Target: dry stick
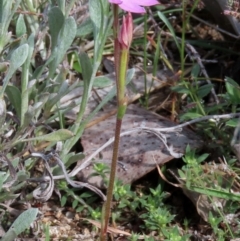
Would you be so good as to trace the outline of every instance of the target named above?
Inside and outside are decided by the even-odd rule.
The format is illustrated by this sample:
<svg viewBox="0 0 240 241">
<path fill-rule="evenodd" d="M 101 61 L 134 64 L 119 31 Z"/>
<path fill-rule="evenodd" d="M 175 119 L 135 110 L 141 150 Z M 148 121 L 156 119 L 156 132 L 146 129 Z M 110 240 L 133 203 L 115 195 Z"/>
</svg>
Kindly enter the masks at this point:
<svg viewBox="0 0 240 241">
<path fill-rule="evenodd" d="M 200 67 L 202 72 L 205 77 L 208 84 L 212 84 L 205 68 L 200 57 L 200 56 L 196 50 L 193 46 L 187 43 L 186 44 L 187 49 L 185 50 L 189 49 L 192 53 L 193 55 L 192 57 L 189 53 L 189 55 L 192 60 L 196 60 Z M 219 100 L 217 96 L 214 87 L 213 89 L 212 87 L 211 92 L 217 104 L 219 104 Z"/>
<path fill-rule="evenodd" d="M 39 152 L 34 152 L 29 156 L 35 157 L 39 157 L 45 160 L 45 165 L 49 174 L 48 176 L 45 175 L 41 177 L 37 178 L 31 178 L 27 179 L 28 181 L 35 182 L 45 183 L 46 182 L 50 182 L 50 184 L 53 185 L 53 183 L 51 184 L 52 180 L 54 179 L 50 170 L 48 163 L 49 159 L 51 159 L 53 158 L 61 168 L 63 173 L 64 173 L 64 177 L 67 182 L 67 183 L 76 188 L 80 188 L 85 187 L 91 190 L 97 194 L 104 200 L 106 199 L 105 195 L 101 192 L 101 190 L 90 184 L 72 180 L 71 181 L 70 177 L 67 172 L 64 164 L 57 153 L 45 155 Z M 34 191 L 37 195 L 40 195 L 41 190 L 39 188 Z M 51 197 L 47 198 L 48 199 Z"/>
</svg>

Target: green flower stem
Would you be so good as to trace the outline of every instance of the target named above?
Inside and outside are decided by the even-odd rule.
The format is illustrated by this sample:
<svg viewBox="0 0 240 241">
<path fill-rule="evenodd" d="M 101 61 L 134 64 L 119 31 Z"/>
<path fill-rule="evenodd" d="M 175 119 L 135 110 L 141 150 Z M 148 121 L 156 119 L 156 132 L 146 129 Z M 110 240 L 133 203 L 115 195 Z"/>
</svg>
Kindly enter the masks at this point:
<svg viewBox="0 0 240 241">
<path fill-rule="evenodd" d="M 129 48 L 120 48 L 120 46 L 117 35 L 119 29 L 118 14 L 118 5 L 113 4 L 114 20 L 113 26 L 115 49 L 115 67 L 117 90 L 117 114 L 115 132 L 115 137 L 113 149 L 112 161 L 110 174 L 109 183 L 107 191 L 107 197 L 106 201 L 103 206 L 102 212 L 101 235 L 100 240 L 105 241 L 107 237 L 107 229 L 111 212 L 111 205 L 113 193 L 115 179 L 117 166 L 118 155 L 119 149 L 120 137 L 122 122 L 127 106 L 127 99 L 125 95 L 126 75 L 128 63 Z"/>
<path fill-rule="evenodd" d="M 117 83 L 117 96 L 118 106 L 117 119 L 122 119 L 124 115 L 126 110 L 127 100 L 125 96 L 126 77 L 127 68 L 128 64 L 128 57 L 129 49 L 123 49 L 120 54 L 119 73 L 119 80 Z"/>
<path fill-rule="evenodd" d="M 118 5 L 114 4 L 112 4 L 113 8 L 113 14 L 114 18 L 113 27 L 114 45 L 114 52 L 115 68 L 116 82 L 117 92 L 117 96 L 119 92 L 119 84 L 118 86 L 119 80 L 119 69 L 118 67 L 120 63 L 120 45 L 118 40 L 119 24 L 118 14 L 119 10 Z"/>
</svg>

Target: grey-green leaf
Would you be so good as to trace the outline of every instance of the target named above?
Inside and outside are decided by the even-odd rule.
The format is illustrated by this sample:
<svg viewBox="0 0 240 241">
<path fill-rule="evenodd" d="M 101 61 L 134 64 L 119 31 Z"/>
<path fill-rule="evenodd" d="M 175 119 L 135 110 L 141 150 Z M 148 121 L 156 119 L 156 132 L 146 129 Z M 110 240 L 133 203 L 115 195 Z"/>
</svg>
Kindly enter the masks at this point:
<svg viewBox="0 0 240 241">
<path fill-rule="evenodd" d="M 52 50 L 56 47 L 59 33 L 64 23 L 64 17 L 62 12 L 59 7 L 52 7 L 48 14 L 49 20 L 49 27 L 51 38 Z"/>
<path fill-rule="evenodd" d="M 15 72 L 25 61 L 28 55 L 28 44 L 23 44 L 14 51 L 11 56 L 10 61 L 10 65 L 7 74 L 4 79 L 3 81 L 3 85 L 0 94 L 0 98 L 2 98 L 4 94 L 6 88 L 8 84 L 10 79 Z"/>
<path fill-rule="evenodd" d="M 39 136 L 32 138 L 25 139 L 21 140 L 22 142 L 31 141 L 47 141 L 52 142 L 63 141 L 68 139 L 72 137 L 73 137 L 73 133 L 70 131 L 66 129 L 60 129 L 56 131 L 45 135 Z"/>
<path fill-rule="evenodd" d="M 20 37 L 26 33 L 26 27 L 24 19 L 24 16 L 21 14 L 20 14 L 17 21 L 16 26 L 16 33 L 17 37 Z"/>
<path fill-rule="evenodd" d="M 96 1 L 97 0 L 89 0 L 89 7 L 90 17 L 93 23 L 95 29 L 97 32 L 100 28 L 102 23 L 102 15 L 101 13 L 103 12 L 102 5 L 100 0 Z"/>
<path fill-rule="evenodd" d="M 19 215 L 18 217 L 14 222 L 10 228 L 14 229 L 18 236 L 21 233 L 30 226 L 33 221 L 35 220 L 38 213 L 38 209 L 36 208 L 30 208 Z"/>
<path fill-rule="evenodd" d="M 94 81 L 93 86 L 95 87 L 102 88 L 113 85 L 113 81 L 107 77 L 105 76 L 99 76 L 95 78 Z"/>
<path fill-rule="evenodd" d="M 89 18 L 87 19 L 83 22 L 83 23 L 78 26 L 76 36 L 79 37 L 83 37 L 87 35 L 92 33 L 93 31 L 93 26 L 92 22 L 90 18 Z"/>
<path fill-rule="evenodd" d="M 36 208 L 30 208 L 19 215 L 18 217 L 11 226 L 8 231 L 1 240 L 2 241 L 11 241 L 15 239 L 20 234 L 25 230 L 30 227 L 31 223 L 33 223 L 36 218 L 38 213 L 38 209 Z"/>
<path fill-rule="evenodd" d="M 60 62 L 63 58 L 63 57 L 66 53 L 66 52 L 72 43 L 76 35 L 76 32 L 77 28 L 76 23 L 74 19 L 75 18 L 70 17 L 66 19 L 62 29 L 59 36 L 60 37 L 59 42 L 58 48 L 59 52 L 58 61 Z"/>
<path fill-rule="evenodd" d="M 88 56 L 85 52 L 80 52 L 79 57 L 79 61 L 81 66 L 83 78 L 84 81 L 90 81 L 92 74 L 92 65 L 90 60 Z"/>
<path fill-rule="evenodd" d="M 24 44 L 22 45 L 15 50 L 12 54 L 10 60 L 10 68 L 8 69 L 13 69 L 14 71 L 18 69 L 25 61 L 28 55 L 28 44 Z"/>
<path fill-rule="evenodd" d="M 10 102 L 13 106 L 14 107 L 18 117 L 19 119 L 21 115 L 21 94 L 18 88 L 12 85 L 8 85 L 6 88 L 6 93 Z"/>
<path fill-rule="evenodd" d="M 59 64 L 62 60 L 68 49 L 72 43 L 76 35 L 76 30 L 77 28 L 75 20 L 71 17 L 67 19 L 66 19 L 64 24 L 58 36 L 57 44 L 54 49 L 53 54 L 57 56 L 55 58 L 50 64 L 49 77 L 53 77 L 52 76 L 55 72 L 55 71 Z"/>
<path fill-rule="evenodd" d="M 18 237 L 17 236 L 16 232 L 12 229 L 10 230 L 8 230 L 8 231 L 1 240 L 2 241 L 11 241 L 16 240 L 14 239 Z"/>
<path fill-rule="evenodd" d="M 63 81 L 63 82 L 56 95 L 52 97 L 51 95 L 50 97 L 47 103 L 46 102 L 45 111 L 49 111 L 50 113 L 51 108 L 65 95 L 66 95 L 69 90 L 69 85 L 67 80 Z"/>
</svg>

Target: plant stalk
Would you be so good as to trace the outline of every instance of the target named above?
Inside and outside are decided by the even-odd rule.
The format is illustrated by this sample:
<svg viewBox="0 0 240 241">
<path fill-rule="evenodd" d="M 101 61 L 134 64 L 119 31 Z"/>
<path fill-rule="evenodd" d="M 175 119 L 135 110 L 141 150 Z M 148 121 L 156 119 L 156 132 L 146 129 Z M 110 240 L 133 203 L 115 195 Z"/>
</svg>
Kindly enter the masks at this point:
<svg viewBox="0 0 240 241">
<path fill-rule="evenodd" d="M 114 17 L 113 28 L 115 49 L 115 71 L 116 75 L 117 95 L 117 112 L 115 132 L 115 137 L 114 142 L 112 159 L 110 175 L 108 187 L 107 192 L 107 197 L 106 201 L 103 206 L 102 215 L 101 231 L 101 235 L 100 240 L 105 241 L 107 237 L 107 229 L 111 212 L 111 206 L 113 194 L 117 165 L 118 156 L 121 130 L 122 121 L 126 111 L 127 105 L 127 99 L 125 95 L 126 75 L 128 63 L 129 48 L 122 48 L 120 45 L 119 40 L 117 35 L 119 30 L 118 11 L 118 5 L 113 4 L 113 9 Z"/>
</svg>

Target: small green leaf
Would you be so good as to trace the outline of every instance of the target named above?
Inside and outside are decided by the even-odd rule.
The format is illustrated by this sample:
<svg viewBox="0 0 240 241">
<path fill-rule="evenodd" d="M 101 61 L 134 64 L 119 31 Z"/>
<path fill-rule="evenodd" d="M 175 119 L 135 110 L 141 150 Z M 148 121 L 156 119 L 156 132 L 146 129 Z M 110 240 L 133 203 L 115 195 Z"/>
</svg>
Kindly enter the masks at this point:
<svg viewBox="0 0 240 241">
<path fill-rule="evenodd" d="M 72 204 L 72 208 L 75 209 L 76 208 L 78 204 L 78 200 L 75 199 Z"/>
<path fill-rule="evenodd" d="M 80 160 L 81 160 L 86 156 L 82 153 L 77 153 L 79 154 L 75 154 L 73 155 L 69 158 L 68 159 L 65 163 L 66 168 Z"/>
<path fill-rule="evenodd" d="M 240 195 L 238 194 L 233 193 L 223 190 L 218 190 L 210 188 L 193 186 L 194 185 L 190 185 L 188 189 L 194 191 L 198 193 L 204 194 L 208 196 L 212 196 L 214 197 L 221 198 L 234 201 L 240 201 Z"/>
<path fill-rule="evenodd" d="M 178 169 L 178 173 L 181 179 L 185 179 L 186 177 L 185 173 L 180 169 Z"/>
<path fill-rule="evenodd" d="M 45 135 L 39 136 L 33 138 L 29 138 L 27 139 L 21 140 L 21 142 L 34 141 L 47 141 L 52 142 L 63 141 L 68 139 L 72 137 L 73 137 L 73 133 L 70 131 L 66 129 L 60 129 L 56 131 Z"/>
<path fill-rule="evenodd" d="M 187 88 L 186 87 L 181 85 L 179 85 L 171 87 L 171 90 L 175 92 L 183 94 L 188 94 L 192 92 Z"/>
<path fill-rule="evenodd" d="M 235 104 L 239 104 L 240 102 L 240 87 L 235 81 L 228 77 L 225 78 L 226 84 L 226 86 L 227 92 L 232 103 Z"/>
<path fill-rule="evenodd" d="M 208 95 L 213 87 L 213 84 L 208 84 L 204 85 L 198 88 L 200 89 L 197 90 L 197 94 L 200 99 Z"/>
<path fill-rule="evenodd" d="M 3 72 L 7 71 L 8 67 L 8 62 L 1 62 L 0 65 L 0 72 Z"/>
<path fill-rule="evenodd" d="M 200 66 L 197 64 L 196 64 L 192 67 L 191 74 L 192 78 L 196 80 L 199 75 L 200 71 Z"/>
<path fill-rule="evenodd" d="M 16 26 L 16 33 L 17 37 L 20 37 L 26 33 L 26 27 L 24 19 L 24 16 L 21 14 L 20 14 L 17 21 Z"/>
<path fill-rule="evenodd" d="M 197 158 L 198 163 L 200 163 L 204 161 L 205 159 L 206 161 L 206 158 L 210 155 L 207 153 L 205 153 L 203 154 Z"/>
<path fill-rule="evenodd" d="M 175 32 L 171 24 L 164 14 L 162 12 L 158 11 L 157 13 L 159 17 L 165 24 L 168 28 L 172 35 L 176 45 L 179 51 L 180 51 L 180 47 L 176 36 L 175 33 Z"/>
<path fill-rule="evenodd" d="M 67 201 L 67 196 L 65 195 L 63 196 L 62 197 L 60 203 L 61 203 L 61 207 L 65 206 Z"/>
<path fill-rule="evenodd" d="M 78 213 L 83 212 L 81 211 L 85 208 L 82 204 L 82 206 L 80 206 L 76 209 L 76 213 Z"/>
<path fill-rule="evenodd" d="M 240 89 L 240 88 L 237 82 L 236 82 L 232 79 L 228 77 L 225 77 L 225 81 L 232 85 L 234 87 Z"/>
<path fill-rule="evenodd" d="M 80 52 L 79 57 L 79 61 L 81 66 L 83 78 L 83 80 L 88 82 L 90 81 L 93 69 L 92 68 L 92 64 L 88 56 L 85 52 Z"/>
<path fill-rule="evenodd" d="M 186 120 L 199 118 L 203 116 L 202 115 L 198 113 L 193 112 L 189 112 L 181 116 L 180 120 L 182 121 Z"/>
<path fill-rule="evenodd" d="M 228 120 L 226 123 L 227 126 L 233 127 L 237 127 L 239 122 L 239 118 L 233 118 L 235 119 Z"/>
<path fill-rule="evenodd" d="M 84 199 L 89 198 L 93 196 L 93 194 L 89 192 L 85 192 L 80 195 L 81 198 L 86 198 Z"/>
<path fill-rule="evenodd" d="M 28 44 L 24 44 L 20 46 L 12 53 L 10 60 L 10 65 L 9 69 L 10 69 L 14 72 L 24 63 L 28 55 Z M 9 71 L 10 73 L 10 70 Z"/>
</svg>

